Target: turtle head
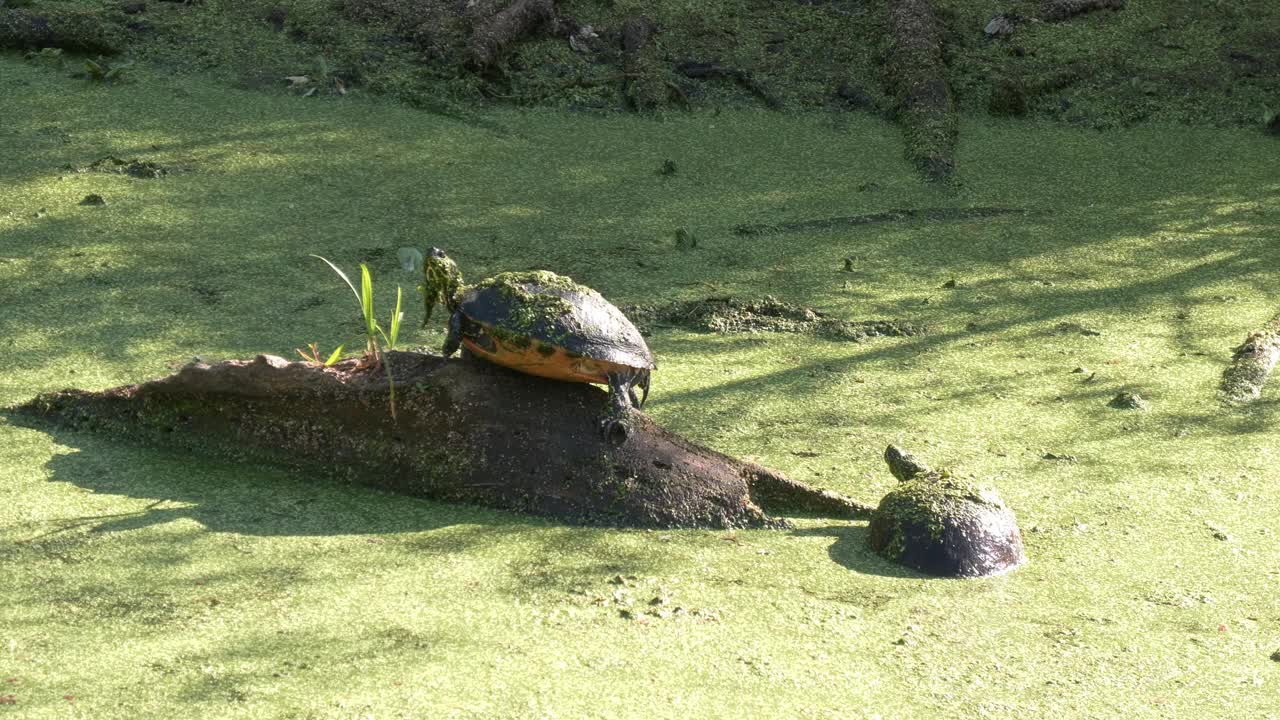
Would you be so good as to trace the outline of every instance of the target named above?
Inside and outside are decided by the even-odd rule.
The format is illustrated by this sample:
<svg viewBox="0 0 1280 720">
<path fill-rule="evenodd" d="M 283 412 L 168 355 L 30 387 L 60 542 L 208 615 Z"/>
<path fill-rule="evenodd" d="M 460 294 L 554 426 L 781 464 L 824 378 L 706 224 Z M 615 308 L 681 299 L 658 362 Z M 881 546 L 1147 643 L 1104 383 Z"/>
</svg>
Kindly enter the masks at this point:
<svg viewBox="0 0 1280 720">
<path fill-rule="evenodd" d="M 456 312 L 461 300 L 462 277 L 456 265 L 440 248 L 431 247 L 423 260 L 423 284 L 418 288 L 424 299 L 424 326 L 428 323 L 435 305 L 439 303 L 444 304 L 451 313 Z"/>
<path fill-rule="evenodd" d="M 913 455 L 894 445 L 889 445 L 885 452 L 884 458 L 888 465 L 892 474 L 902 483 L 929 474 L 929 469 Z"/>
</svg>

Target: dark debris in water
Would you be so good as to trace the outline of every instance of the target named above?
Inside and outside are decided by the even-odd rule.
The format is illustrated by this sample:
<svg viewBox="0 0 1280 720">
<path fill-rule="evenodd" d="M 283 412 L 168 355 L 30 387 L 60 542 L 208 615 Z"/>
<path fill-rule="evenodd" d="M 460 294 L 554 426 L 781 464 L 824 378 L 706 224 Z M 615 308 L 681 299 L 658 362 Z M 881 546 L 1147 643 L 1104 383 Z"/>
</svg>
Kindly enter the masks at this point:
<svg viewBox="0 0 1280 720">
<path fill-rule="evenodd" d="M 922 335 L 928 330 L 925 326 L 894 320 L 849 321 L 831 317 L 821 311 L 782 302 L 770 296 L 761 299 L 745 300 L 728 297 L 717 297 L 658 305 L 635 305 L 622 308 L 628 317 L 643 331 L 647 332 L 656 327 L 677 327 L 706 332 L 729 333 L 780 332 L 812 335 L 818 337 L 859 342 L 873 337 L 904 337 Z"/>
<path fill-rule="evenodd" d="M 1093 328 L 1088 327 L 1076 322 L 1061 322 L 1056 325 L 1054 329 L 1056 333 L 1063 334 L 1078 334 L 1086 336 L 1101 336 L 1102 332 Z"/>
<path fill-rule="evenodd" d="M 979 219 L 1027 212 L 1022 209 L 998 207 L 896 209 L 872 214 L 835 217 L 775 224 L 741 224 L 734 227 L 733 232 L 740 236 L 765 235 L 792 232 L 837 230 L 864 225 L 913 220 L 936 221 L 957 221 Z"/>
<path fill-rule="evenodd" d="M 1148 410 L 1151 403 L 1136 393 L 1126 392 L 1119 392 L 1108 404 L 1108 406 L 1116 409 L 1139 410 Z"/>
<path fill-rule="evenodd" d="M 99 172 L 113 174 L 121 174 L 140 179 L 157 179 L 170 175 L 171 169 L 154 162 L 140 159 L 125 160 L 109 155 L 94 161 L 85 167 L 78 167 L 68 164 L 63 168 L 75 172 Z"/>
</svg>

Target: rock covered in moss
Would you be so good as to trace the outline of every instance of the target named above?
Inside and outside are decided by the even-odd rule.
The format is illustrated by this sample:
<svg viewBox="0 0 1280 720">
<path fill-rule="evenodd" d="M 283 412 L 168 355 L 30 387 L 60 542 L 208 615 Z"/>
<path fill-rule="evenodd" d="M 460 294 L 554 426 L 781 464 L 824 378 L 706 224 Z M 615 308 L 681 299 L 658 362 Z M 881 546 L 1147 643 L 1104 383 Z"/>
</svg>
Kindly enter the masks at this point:
<svg viewBox="0 0 1280 720">
<path fill-rule="evenodd" d="M 1021 535 L 1014 515 L 995 490 L 945 472 L 931 471 L 910 454 L 890 445 L 885 455 L 891 471 L 903 484 L 885 495 L 869 524 L 869 543 L 872 549 L 887 559 L 933 575 L 956 577 L 978 577 L 999 574 L 1013 569 L 1027 561 Z"/>
</svg>

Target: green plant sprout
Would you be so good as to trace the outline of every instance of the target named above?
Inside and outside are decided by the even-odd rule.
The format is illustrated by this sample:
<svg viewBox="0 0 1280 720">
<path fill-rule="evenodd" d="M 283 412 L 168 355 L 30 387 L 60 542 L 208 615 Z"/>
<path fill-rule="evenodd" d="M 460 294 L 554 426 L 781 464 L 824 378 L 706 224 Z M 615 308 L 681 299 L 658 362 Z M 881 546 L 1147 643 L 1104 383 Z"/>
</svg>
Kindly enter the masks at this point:
<svg viewBox="0 0 1280 720">
<path fill-rule="evenodd" d="M 97 61 L 90 59 L 84 59 L 84 65 L 88 81 L 108 84 L 123 80 L 123 73 L 133 65 L 132 61 L 111 65 L 105 58 L 99 57 Z"/>
<path fill-rule="evenodd" d="M 295 350 L 305 361 L 315 363 L 325 367 L 329 367 L 336 363 L 345 347 L 345 344 L 339 345 L 327 359 L 322 360 L 317 343 L 310 343 L 306 351 L 296 348 Z"/>
<path fill-rule="evenodd" d="M 402 289 L 397 285 L 397 294 L 396 305 L 391 318 L 389 330 L 385 330 L 375 317 L 373 299 L 373 285 L 370 272 L 366 264 L 361 263 L 361 287 L 359 292 L 346 274 L 332 262 L 321 256 L 312 254 L 317 258 L 329 265 L 350 288 L 360 307 L 364 325 L 366 345 L 364 360 L 374 368 L 383 367 L 388 380 L 390 396 L 390 410 L 393 420 L 396 419 L 396 400 L 394 380 L 389 363 L 386 358 L 386 352 L 393 350 L 396 345 L 403 315 L 402 309 Z M 337 352 L 326 365 L 336 361 Z M 384 345 L 380 344 L 379 337 Z"/>
</svg>

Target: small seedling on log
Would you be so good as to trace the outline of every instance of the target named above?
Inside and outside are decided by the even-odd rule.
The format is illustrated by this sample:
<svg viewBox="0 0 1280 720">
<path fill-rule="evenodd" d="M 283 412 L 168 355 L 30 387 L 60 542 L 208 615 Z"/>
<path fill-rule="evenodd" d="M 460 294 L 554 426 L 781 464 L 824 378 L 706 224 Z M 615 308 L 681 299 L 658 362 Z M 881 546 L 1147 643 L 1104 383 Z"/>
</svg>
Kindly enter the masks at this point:
<svg viewBox="0 0 1280 720">
<path fill-rule="evenodd" d="M 395 387 L 391 369 L 385 361 L 385 352 L 395 349 L 403 315 L 402 308 L 402 290 L 398 285 L 396 305 L 391 318 L 389 330 L 385 330 L 375 318 L 373 302 L 373 288 L 371 275 L 366 264 L 361 263 L 361 288 L 358 292 L 354 285 L 345 273 L 332 262 L 319 255 L 311 255 L 326 263 L 336 272 L 352 291 L 360 307 L 364 325 L 366 344 L 364 361 L 373 367 L 382 367 L 388 380 L 390 400 L 390 410 L 393 420 L 396 416 Z M 385 345 L 385 349 L 380 343 L 379 337 Z"/>
<path fill-rule="evenodd" d="M 322 359 L 316 343 L 310 343 L 307 350 L 299 349 L 294 349 L 305 361 L 318 364 L 324 367 L 329 367 L 336 363 L 344 349 L 346 345 L 339 345 L 327 359 Z"/>
</svg>

